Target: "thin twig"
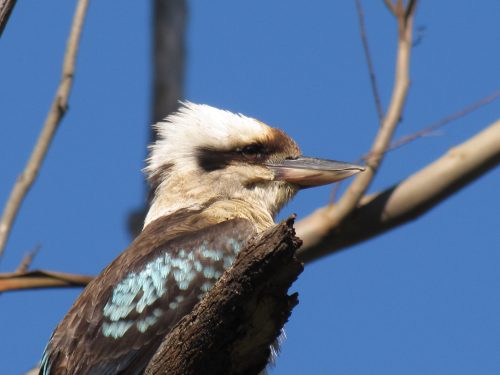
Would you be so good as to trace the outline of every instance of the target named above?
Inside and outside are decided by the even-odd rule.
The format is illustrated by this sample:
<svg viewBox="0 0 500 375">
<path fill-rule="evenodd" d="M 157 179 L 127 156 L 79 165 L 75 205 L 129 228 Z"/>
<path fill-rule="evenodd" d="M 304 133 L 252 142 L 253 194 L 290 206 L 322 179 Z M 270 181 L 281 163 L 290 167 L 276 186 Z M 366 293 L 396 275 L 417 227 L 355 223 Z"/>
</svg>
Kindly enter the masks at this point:
<svg viewBox="0 0 500 375">
<path fill-rule="evenodd" d="M 396 127 L 400 120 L 406 99 L 410 83 L 409 75 L 412 40 L 413 16 L 409 17 L 404 23 L 404 13 L 398 12 L 398 49 L 396 61 L 395 81 L 391 99 L 384 121 L 376 136 L 371 149 L 372 156 L 367 160 L 367 169 L 356 178 L 339 201 L 335 204 L 318 210 L 308 217 L 301 221 L 302 227 L 301 237 L 305 245 L 310 247 L 319 242 L 326 236 L 346 218 L 351 214 L 368 188 L 382 162 L 383 154 L 389 145 Z M 314 221 L 314 227 L 308 226 L 308 221 Z M 321 219 L 317 220 L 320 215 Z"/>
<path fill-rule="evenodd" d="M 88 5 L 88 0 L 79 0 L 73 20 L 63 64 L 61 81 L 39 137 L 24 171 L 18 178 L 11 192 L 4 209 L 0 223 L 0 259 L 3 254 L 12 226 L 21 204 L 25 196 L 31 187 L 35 180 L 57 129 L 67 109 L 69 96 L 71 89 L 75 70 L 76 58 L 81 34 L 86 12 Z"/>
<path fill-rule="evenodd" d="M 372 92 L 377 112 L 379 123 L 382 124 L 384 115 L 379 93 L 378 89 L 376 76 L 370 51 L 367 37 L 366 30 L 364 15 L 364 11 L 360 0 L 355 0 L 356 8 L 358 15 L 359 24 L 360 30 L 360 34 L 363 46 L 365 56 L 369 73 L 370 80 Z"/>
<path fill-rule="evenodd" d="M 49 288 L 74 287 L 84 287 L 94 278 L 90 276 L 40 270 L 33 270 L 35 271 L 7 273 L 0 274 L 0 292 L 32 289 Z"/>
<path fill-rule="evenodd" d="M 34 258 L 38 253 L 41 247 L 39 243 L 35 248 L 27 253 L 23 258 L 19 266 L 17 267 L 16 272 L 19 273 L 23 273 L 28 271 L 34 259 Z"/>
<path fill-rule="evenodd" d="M 419 138 L 432 134 L 437 130 L 454 121 L 465 116 L 470 113 L 492 102 L 500 97 L 500 91 L 497 91 L 492 94 L 483 98 L 476 102 L 469 105 L 458 111 L 439 120 L 431 125 L 411 134 L 403 136 L 391 143 L 391 144 L 384 153 L 387 153 L 403 146 Z M 362 156 L 358 163 L 372 156 L 370 153 Z"/>
<path fill-rule="evenodd" d="M 16 0 L 0 0 L 0 37 L 1 37 L 5 27 L 13 10 L 15 5 L 16 5 Z"/>
</svg>

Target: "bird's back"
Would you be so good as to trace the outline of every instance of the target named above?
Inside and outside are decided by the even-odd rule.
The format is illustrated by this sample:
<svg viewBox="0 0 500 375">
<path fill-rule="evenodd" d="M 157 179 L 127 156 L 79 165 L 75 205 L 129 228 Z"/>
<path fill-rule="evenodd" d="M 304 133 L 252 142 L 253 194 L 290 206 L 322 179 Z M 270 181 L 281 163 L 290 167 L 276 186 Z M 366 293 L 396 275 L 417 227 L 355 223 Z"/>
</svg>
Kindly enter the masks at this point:
<svg viewBox="0 0 500 375">
<path fill-rule="evenodd" d="M 198 211 L 182 210 L 174 214 L 160 218 L 149 224 L 130 246 L 87 286 L 52 335 L 42 358 L 40 374 L 46 375 L 81 374 L 95 375 L 120 374 L 142 374 L 164 337 L 183 316 L 191 311 L 194 306 L 233 262 L 236 255 L 254 233 L 254 226 L 245 219 L 233 219 L 218 223 Z"/>
</svg>

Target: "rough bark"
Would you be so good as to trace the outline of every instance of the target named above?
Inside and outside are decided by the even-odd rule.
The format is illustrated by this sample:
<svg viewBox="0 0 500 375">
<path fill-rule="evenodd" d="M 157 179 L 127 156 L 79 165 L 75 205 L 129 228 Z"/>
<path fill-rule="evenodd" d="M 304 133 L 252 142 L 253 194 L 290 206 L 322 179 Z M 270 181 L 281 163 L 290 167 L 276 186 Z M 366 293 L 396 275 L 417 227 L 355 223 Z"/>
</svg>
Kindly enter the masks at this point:
<svg viewBox="0 0 500 375">
<path fill-rule="evenodd" d="M 302 242 L 294 235 L 293 224 L 293 217 L 267 231 L 253 241 L 240 253 L 231 269 L 226 272 L 214 287 L 195 308 L 189 315 L 185 316 L 167 336 L 151 361 L 145 373 L 149 375 L 167 374 L 171 375 L 218 374 L 257 374 L 266 366 L 270 353 L 270 346 L 278 337 L 293 308 L 298 302 L 296 293 L 288 296 L 287 291 L 304 267 L 295 257 L 295 252 Z"/>
</svg>

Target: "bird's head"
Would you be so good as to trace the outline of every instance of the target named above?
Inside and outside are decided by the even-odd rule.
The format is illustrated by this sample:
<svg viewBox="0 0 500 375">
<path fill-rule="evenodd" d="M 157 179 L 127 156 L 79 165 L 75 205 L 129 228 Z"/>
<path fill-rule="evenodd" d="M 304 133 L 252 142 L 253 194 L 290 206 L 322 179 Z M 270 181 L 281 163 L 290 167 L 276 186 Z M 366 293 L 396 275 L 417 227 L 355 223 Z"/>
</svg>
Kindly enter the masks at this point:
<svg viewBox="0 0 500 375">
<path fill-rule="evenodd" d="M 150 148 L 150 155 L 145 171 L 154 194 L 151 208 L 146 219 L 146 224 L 160 216 L 167 215 L 181 208 L 198 208 L 214 201 L 226 201 L 243 202 L 273 218 L 284 204 L 288 202 L 299 189 L 336 182 L 363 170 L 363 168 L 352 164 L 334 161 L 304 157 L 294 140 L 280 130 L 269 126 L 257 120 L 208 106 L 189 103 L 184 103 L 178 111 L 157 124 L 158 139 Z"/>
</svg>

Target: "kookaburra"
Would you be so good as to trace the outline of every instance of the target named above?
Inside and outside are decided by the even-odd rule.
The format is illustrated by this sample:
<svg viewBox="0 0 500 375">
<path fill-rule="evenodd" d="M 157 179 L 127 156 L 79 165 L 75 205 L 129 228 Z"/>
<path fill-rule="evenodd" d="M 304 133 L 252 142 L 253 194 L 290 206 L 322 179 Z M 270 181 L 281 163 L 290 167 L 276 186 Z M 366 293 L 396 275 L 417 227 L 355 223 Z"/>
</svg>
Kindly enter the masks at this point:
<svg viewBox="0 0 500 375">
<path fill-rule="evenodd" d="M 335 182 L 362 171 L 363 167 L 341 162 L 304 157 L 296 143 L 282 131 L 254 119 L 204 105 L 185 103 L 178 111 L 156 125 L 158 140 L 151 146 L 146 171 L 154 195 L 142 231 L 129 247 L 86 287 L 53 333 L 42 357 L 40 374 L 79 375 L 142 374 L 166 334 L 184 315 L 188 313 L 232 263 L 249 238 L 275 224 L 274 219 L 279 211 L 300 189 Z"/>
</svg>

